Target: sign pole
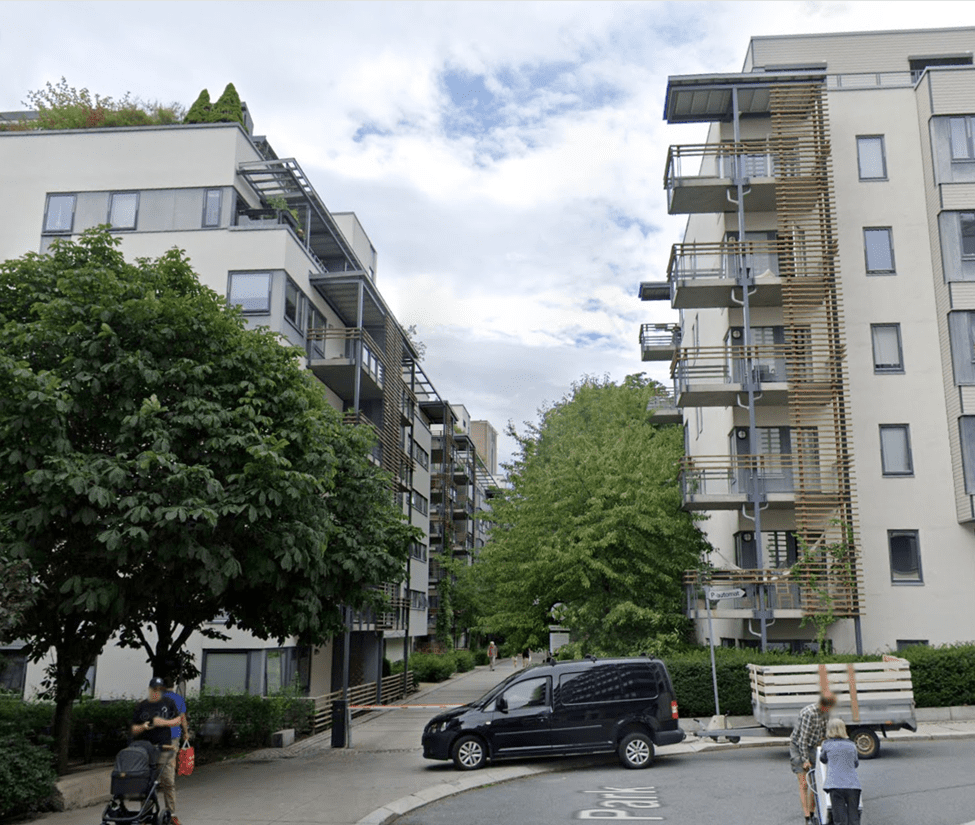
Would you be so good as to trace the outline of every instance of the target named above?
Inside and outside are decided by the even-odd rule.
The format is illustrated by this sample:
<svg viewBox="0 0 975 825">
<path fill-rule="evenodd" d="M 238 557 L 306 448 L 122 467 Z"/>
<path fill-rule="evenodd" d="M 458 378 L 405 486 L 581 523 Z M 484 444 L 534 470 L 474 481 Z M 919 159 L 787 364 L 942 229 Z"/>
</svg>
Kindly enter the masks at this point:
<svg viewBox="0 0 975 825">
<path fill-rule="evenodd" d="M 714 637 L 711 608 L 710 590 L 705 593 L 708 617 L 710 657 L 712 673 L 715 707 L 715 714 L 720 716 L 716 670 L 714 647 Z"/>
</svg>

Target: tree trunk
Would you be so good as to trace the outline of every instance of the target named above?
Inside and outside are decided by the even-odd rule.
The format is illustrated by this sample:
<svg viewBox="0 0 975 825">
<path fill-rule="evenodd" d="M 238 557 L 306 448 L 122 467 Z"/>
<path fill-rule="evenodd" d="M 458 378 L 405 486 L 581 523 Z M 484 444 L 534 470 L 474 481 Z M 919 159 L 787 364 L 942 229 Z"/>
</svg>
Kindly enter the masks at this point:
<svg viewBox="0 0 975 825">
<path fill-rule="evenodd" d="M 59 695 L 56 701 L 53 728 L 53 736 L 55 741 L 56 757 L 56 770 L 59 775 L 63 775 L 67 770 L 68 758 L 71 730 L 71 722 L 74 699 L 70 696 Z"/>
</svg>

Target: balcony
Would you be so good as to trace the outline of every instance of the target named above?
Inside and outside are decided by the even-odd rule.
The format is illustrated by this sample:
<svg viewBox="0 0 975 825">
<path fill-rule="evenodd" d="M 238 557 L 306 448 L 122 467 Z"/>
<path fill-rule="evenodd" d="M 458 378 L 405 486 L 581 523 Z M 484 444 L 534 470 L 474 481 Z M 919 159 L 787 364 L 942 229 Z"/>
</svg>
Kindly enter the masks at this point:
<svg viewBox="0 0 975 825">
<path fill-rule="evenodd" d="M 309 367 L 315 376 L 345 401 L 353 401 L 355 392 L 356 365 L 360 364 L 360 400 L 376 400 L 382 398 L 385 376 L 385 365 L 379 354 L 382 350 L 365 330 L 353 328 L 329 328 L 309 330 Z M 359 357 L 359 344 L 361 340 L 361 364 Z"/>
<path fill-rule="evenodd" d="M 823 465 L 815 458 L 804 458 L 800 465 L 798 456 L 790 454 L 773 454 L 769 455 L 748 455 L 684 457 L 680 477 L 683 509 L 691 511 L 720 510 L 737 510 L 751 501 L 753 479 L 758 479 L 758 497 L 761 504 L 774 509 L 787 509 L 795 506 L 797 491 L 806 503 L 813 504 L 818 499 L 828 502 L 834 500 L 840 489 L 840 473 L 837 465 Z"/>
<path fill-rule="evenodd" d="M 643 361 L 671 361 L 678 349 L 681 339 L 681 330 L 679 326 L 667 324 L 642 324 L 640 332 L 640 344 Z"/>
<path fill-rule="evenodd" d="M 682 411 L 677 407 L 673 394 L 661 392 L 662 394 L 651 397 L 647 406 L 647 410 L 653 414 L 652 423 L 657 424 L 681 424 L 683 421 Z"/>
<path fill-rule="evenodd" d="M 759 140 L 676 146 L 671 146 L 668 153 L 663 186 L 668 194 L 668 211 L 672 214 L 689 214 L 734 212 L 738 209 L 735 186 L 740 179 L 746 188 L 745 209 L 750 212 L 770 212 L 776 210 L 777 179 L 784 177 L 794 178 L 814 174 L 821 150 L 792 139 L 767 138 Z"/>
<path fill-rule="evenodd" d="M 787 348 L 783 345 L 757 345 L 746 348 L 742 346 L 681 348 L 675 357 L 672 370 L 676 391 L 677 407 L 729 407 L 735 405 L 742 393 L 746 392 L 750 379 L 756 390 L 756 405 L 785 405 L 788 400 L 788 374 L 786 362 Z"/>
<path fill-rule="evenodd" d="M 743 288 L 747 284 L 751 306 L 780 306 L 782 302 L 782 280 L 780 276 L 779 257 L 780 244 L 775 241 L 747 241 L 743 244 L 733 240 L 722 243 L 702 244 L 675 244 L 672 249 L 668 270 L 669 298 L 674 309 L 725 307 L 741 306 Z"/>
<path fill-rule="evenodd" d="M 684 576 L 684 583 L 687 615 L 692 618 L 700 618 L 707 613 L 706 592 L 711 587 L 724 590 L 742 589 L 746 595 L 733 599 L 724 599 L 711 603 L 711 615 L 717 619 L 751 619 L 760 618 L 760 611 L 765 611 L 767 618 L 790 619 L 801 619 L 807 614 L 803 607 L 803 588 L 791 579 L 789 567 L 768 569 L 741 569 L 713 570 L 706 574 L 696 570 L 687 571 Z M 759 587 L 765 585 L 764 599 L 760 598 Z"/>
</svg>

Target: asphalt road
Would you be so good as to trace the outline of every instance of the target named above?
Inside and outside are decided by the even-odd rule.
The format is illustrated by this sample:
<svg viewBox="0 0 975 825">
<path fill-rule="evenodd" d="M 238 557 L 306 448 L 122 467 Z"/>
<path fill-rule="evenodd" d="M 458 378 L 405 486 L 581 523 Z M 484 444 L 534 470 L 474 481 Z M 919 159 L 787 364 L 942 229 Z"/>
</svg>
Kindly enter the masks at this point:
<svg viewBox="0 0 975 825">
<path fill-rule="evenodd" d="M 796 782 L 789 770 L 786 748 L 764 748 L 667 756 L 664 750 L 650 770 L 632 771 L 622 769 L 613 757 L 576 761 L 571 769 L 474 790 L 426 806 L 396 820 L 396 825 L 517 825 L 537 825 L 591 820 L 640 823 L 661 822 L 677 825 L 802 825 Z M 861 762 L 859 773 L 864 789 L 864 825 L 961 825 L 975 819 L 975 777 L 972 770 L 973 744 L 969 741 L 913 741 L 894 744 L 885 741 L 880 759 Z"/>
</svg>

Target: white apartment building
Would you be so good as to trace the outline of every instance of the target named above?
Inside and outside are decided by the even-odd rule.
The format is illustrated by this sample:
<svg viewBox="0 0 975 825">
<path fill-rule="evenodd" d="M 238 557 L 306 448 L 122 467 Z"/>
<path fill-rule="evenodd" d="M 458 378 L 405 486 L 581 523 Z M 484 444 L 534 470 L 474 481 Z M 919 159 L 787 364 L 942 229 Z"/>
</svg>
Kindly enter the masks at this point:
<svg viewBox="0 0 975 825">
<path fill-rule="evenodd" d="M 683 241 L 674 246 L 665 280 L 641 284 L 643 300 L 666 299 L 681 313 L 678 329 L 645 325 L 640 334 L 644 360 L 671 360 L 676 409 L 661 411 L 662 421 L 682 420 L 687 444 L 681 479 L 684 508 L 708 515 L 702 525 L 715 549 L 711 571 L 687 573 L 687 608 L 706 640 L 705 597 L 711 587 L 730 595 L 712 602 L 716 642 L 800 650 L 813 644 L 816 615 L 829 622 L 828 639 L 839 652 L 895 650 L 911 643 L 944 644 L 975 639 L 975 28 L 752 38 L 741 73 L 670 77 L 664 116 L 669 123 L 708 123 L 706 143 L 670 147 L 664 183 L 670 213 L 688 215 Z"/>
<path fill-rule="evenodd" d="M 373 458 L 392 474 L 403 510 L 426 537 L 416 545 L 402 581 L 386 584 L 390 612 L 380 615 L 354 614 L 349 617 L 349 684 L 375 682 L 385 656 L 396 660 L 428 630 L 427 610 L 432 434 L 418 400 L 438 397 L 419 365 L 417 353 L 378 291 L 376 250 L 354 214 L 330 212 L 295 160 L 277 157 L 267 140 L 234 123 L 162 127 L 0 132 L 0 180 L 10 208 L 0 229 L 0 260 L 46 250 L 55 238 L 74 237 L 89 227 L 109 222 L 121 239 L 125 257 L 156 257 L 175 246 L 185 250 L 202 282 L 242 307 L 250 324 L 267 326 L 307 353 L 306 365 L 323 384 L 330 402 L 350 423 L 372 427 L 379 435 Z M 312 696 L 341 688 L 344 666 L 342 638 L 318 650 L 302 649 L 294 639 L 281 646 L 235 630 L 229 643 L 191 637 L 190 647 L 203 674 L 191 690 L 200 686 L 265 694 L 290 683 L 295 675 Z M 90 678 L 95 696 L 144 694 L 148 667 L 141 651 L 111 648 L 102 655 Z M 20 657 L 18 679 L 29 697 L 43 676 L 44 663 L 26 666 Z M 2 652 L 18 668 L 17 646 Z"/>
</svg>

